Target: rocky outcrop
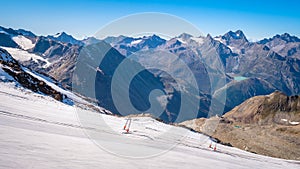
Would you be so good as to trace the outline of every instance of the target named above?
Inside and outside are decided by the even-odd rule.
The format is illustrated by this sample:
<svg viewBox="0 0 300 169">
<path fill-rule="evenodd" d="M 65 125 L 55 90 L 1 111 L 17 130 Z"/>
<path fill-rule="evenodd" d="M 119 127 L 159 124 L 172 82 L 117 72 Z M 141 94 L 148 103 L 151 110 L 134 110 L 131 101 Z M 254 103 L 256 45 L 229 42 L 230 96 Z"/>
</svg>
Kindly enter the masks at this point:
<svg viewBox="0 0 300 169">
<path fill-rule="evenodd" d="M 224 115 L 223 118 L 233 122 L 238 122 L 246 124 L 252 124 L 265 125 L 270 124 L 289 125 L 293 125 L 292 121 L 293 122 L 300 122 L 300 98 L 298 95 L 292 96 L 287 96 L 281 92 L 277 91 L 267 96 L 257 96 L 249 99 L 244 102 L 243 103 Z"/>
<path fill-rule="evenodd" d="M 299 139 L 300 135 L 300 98 L 298 95 L 294 96 L 288 96 L 278 91 L 277 91 L 269 95 L 252 97 L 221 117 L 215 117 L 208 119 L 194 119 L 180 124 L 198 131 L 203 132 L 219 140 L 223 143 L 228 144 L 241 149 L 255 153 L 275 157 L 296 160 L 300 160 L 300 143 Z"/>
<path fill-rule="evenodd" d="M 39 93 L 46 95 L 48 95 L 59 101 L 63 101 L 63 99 L 67 97 L 66 96 L 55 90 L 44 82 L 34 77 L 25 71 L 23 67 L 14 59 L 11 56 L 8 52 L 1 48 L 0 49 L 0 56 L 1 54 L 0 60 L 0 64 L 2 69 L 12 77 L 16 80 L 15 81 L 24 87 L 33 91 Z"/>
</svg>

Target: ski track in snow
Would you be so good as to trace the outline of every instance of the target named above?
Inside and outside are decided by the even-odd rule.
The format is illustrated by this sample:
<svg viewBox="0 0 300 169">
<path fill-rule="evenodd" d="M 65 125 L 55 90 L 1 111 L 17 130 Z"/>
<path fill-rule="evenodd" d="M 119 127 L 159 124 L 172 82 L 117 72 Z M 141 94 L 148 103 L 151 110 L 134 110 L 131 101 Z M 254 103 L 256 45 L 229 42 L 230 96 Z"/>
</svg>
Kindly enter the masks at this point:
<svg viewBox="0 0 300 169">
<path fill-rule="evenodd" d="M 193 168 L 299 168 L 300 165 L 298 161 L 285 160 L 258 155 L 243 151 L 238 149 L 217 144 L 217 151 L 207 148 L 211 141 L 208 137 L 201 134 L 192 132 L 186 129 L 161 123 L 149 117 L 138 117 L 132 118 L 132 124 L 130 130 L 130 134 L 121 134 L 126 118 L 111 116 L 82 110 L 83 113 L 87 113 L 93 121 L 87 121 L 87 123 L 78 120 L 78 111 L 81 111 L 75 106 L 68 106 L 49 97 L 33 93 L 29 91 L 14 87 L 13 84 L 0 82 L 0 87 L 0 148 L 0 168 L 80 168 L 84 169 L 97 168 L 103 169 L 112 168 Z M 105 150 L 88 138 L 86 134 L 90 132 L 99 134 L 108 146 L 126 151 L 132 151 L 138 149 L 144 149 L 150 151 L 164 149 L 164 144 L 172 144 L 177 145 L 162 154 L 147 158 L 127 158 L 110 153 Z M 161 134 L 167 131 L 171 131 L 167 136 Z M 99 119 L 103 119 L 106 124 L 100 123 Z"/>
</svg>

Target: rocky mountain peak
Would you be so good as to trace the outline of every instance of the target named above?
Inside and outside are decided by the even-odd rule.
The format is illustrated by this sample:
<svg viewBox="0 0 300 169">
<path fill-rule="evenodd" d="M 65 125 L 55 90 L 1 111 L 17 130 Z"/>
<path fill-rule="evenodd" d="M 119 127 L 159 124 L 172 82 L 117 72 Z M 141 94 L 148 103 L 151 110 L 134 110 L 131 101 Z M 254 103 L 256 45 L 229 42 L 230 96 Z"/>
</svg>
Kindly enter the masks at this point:
<svg viewBox="0 0 300 169">
<path fill-rule="evenodd" d="M 190 39 L 192 36 L 193 38 L 193 36 L 187 33 L 183 33 L 179 35 L 178 38 L 180 38 L 184 40 Z"/>
<path fill-rule="evenodd" d="M 285 33 L 280 35 L 278 34 L 276 35 L 271 38 L 267 39 L 269 38 L 266 38 L 258 42 L 260 44 L 265 44 L 269 43 L 273 41 L 277 41 L 278 44 L 280 40 L 281 41 L 284 41 L 286 43 L 296 42 L 300 42 L 300 39 L 298 37 L 290 35 L 289 33 Z"/>
<path fill-rule="evenodd" d="M 281 35 L 278 36 L 280 37 L 276 36 L 277 37 L 289 43 L 290 42 L 300 42 L 300 39 L 295 36 L 291 36 L 290 34 L 286 33 L 285 33 Z"/>
<path fill-rule="evenodd" d="M 72 36 L 64 32 L 60 32 L 62 33 L 56 33 L 55 35 L 51 36 L 52 35 L 46 37 L 49 38 L 53 40 L 59 41 L 64 43 L 68 43 L 78 45 L 82 45 L 84 44 L 80 41 L 76 39 Z"/>
<path fill-rule="evenodd" d="M 232 31 L 230 31 L 225 34 L 221 37 L 226 43 L 226 45 L 242 45 L 248 42 L 248 41 L 245 35 L 242 30 L 238 30 L 234 32 Z"/>
<path fill-rule="evenodd" d="M 164 39 L 163 39 L 157 35 L 153 34 L 152 36 L 144 37 L 142 38 L 145 39 L 146 42 L 147 40 L 150 41 L 156 42 L 160 44 L 164 43 L 165 42 L 167 41 Z"/>
<path fill-rule="evenodd" d="M 206 34 L 208 35 L 205 37 L 206 40 L 213 41 L 214 39 L 210 34 Z"/>
</svg>

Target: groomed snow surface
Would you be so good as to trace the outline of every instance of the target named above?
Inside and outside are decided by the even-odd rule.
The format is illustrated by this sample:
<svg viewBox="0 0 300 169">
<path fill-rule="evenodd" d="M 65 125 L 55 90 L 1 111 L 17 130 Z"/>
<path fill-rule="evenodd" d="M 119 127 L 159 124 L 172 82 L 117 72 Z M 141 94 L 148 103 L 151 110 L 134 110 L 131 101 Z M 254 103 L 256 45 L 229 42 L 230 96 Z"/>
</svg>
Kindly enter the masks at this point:
<svg viewBox="0 0 300 169">
<path fill-rule="evenodd" d="M 0 85 L 0 158 L 0 168 L 6 169 L 47 168 L 94 169 L 92 168 L 103 169 L 166 168 L 184 168 L 188 169 L 195 168 L 279 168 L 299 168 L 299 162 L 279 159 L 258 155 L 243 151 L 235 148 L 217 145 L 217 151 L 214 151 L 208 147 L 211 141 L 208 137 L 185 129 L 164 124 L 148 117 L 138 117 L 132 118 L 132 124 L 130 128 L 130 134 L 122 134 L 126 118 L 112 116 L 100 114 L 91 111 L 81 110 L 75 106 L 68 106 L 49 97 L 36 94 L 24 89 L 16 88 L 14 84 L 1 82 Z M 150 157 L 140 156 L 135 156 L 146 150 L 145 155 L 154 152 L 161 152 Z M 169 143 L 176 146 L 169 150 L 165 149 Z M 79 122 L 78 118 L 82 120 L 81 116 L 87 118 Z M 97 140 L 89 139 L 91 136 Z"/>
</svg>

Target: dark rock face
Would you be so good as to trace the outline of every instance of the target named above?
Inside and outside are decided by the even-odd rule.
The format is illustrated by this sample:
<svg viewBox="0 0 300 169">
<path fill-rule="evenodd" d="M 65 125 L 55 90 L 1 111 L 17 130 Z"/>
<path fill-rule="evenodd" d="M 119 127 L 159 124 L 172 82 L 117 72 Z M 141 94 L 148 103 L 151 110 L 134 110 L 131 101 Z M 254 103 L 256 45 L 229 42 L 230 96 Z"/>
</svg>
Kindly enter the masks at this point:
<svg viewBox="0 0 300 169">
<path fill-rule="evenodd" d="M 24 71 L 22 67 L 17 61 L 12 58 L 8 52 L 1 48 L 0 49 L 0 53 L 1 57 L 0 60 L 0 64 L 5 65 L 1 68 L 16 80 L 16 81 L 24 87 L 31 90 L 35 92 L 38 92 L 43 94 L 48 95 L 59 101 L 62 101 L 66 96 L 55 90 L 48 85 L 44 82 L 36 78 Z"/>
<path fill-rule="evenodd" d="M 45 37 L 42 36 L 38 38 L 36 43 L 34 47 L 34 48 L 31 49 L 30 52 L 35 53 L 41 55 L 42 55 L 46 58 L 52 58 L 56 56 L 59 57 L 63 55 L 72 45 L 70 44 L 63 44 Z"/>
<path fill-rule="evenodd" d="M 9 47 L 17 48 L 18 46 L 19 45 L 12 40 L 10 35 L 4 33 L 0 33 L 0 46 Z"/>
</svg>

